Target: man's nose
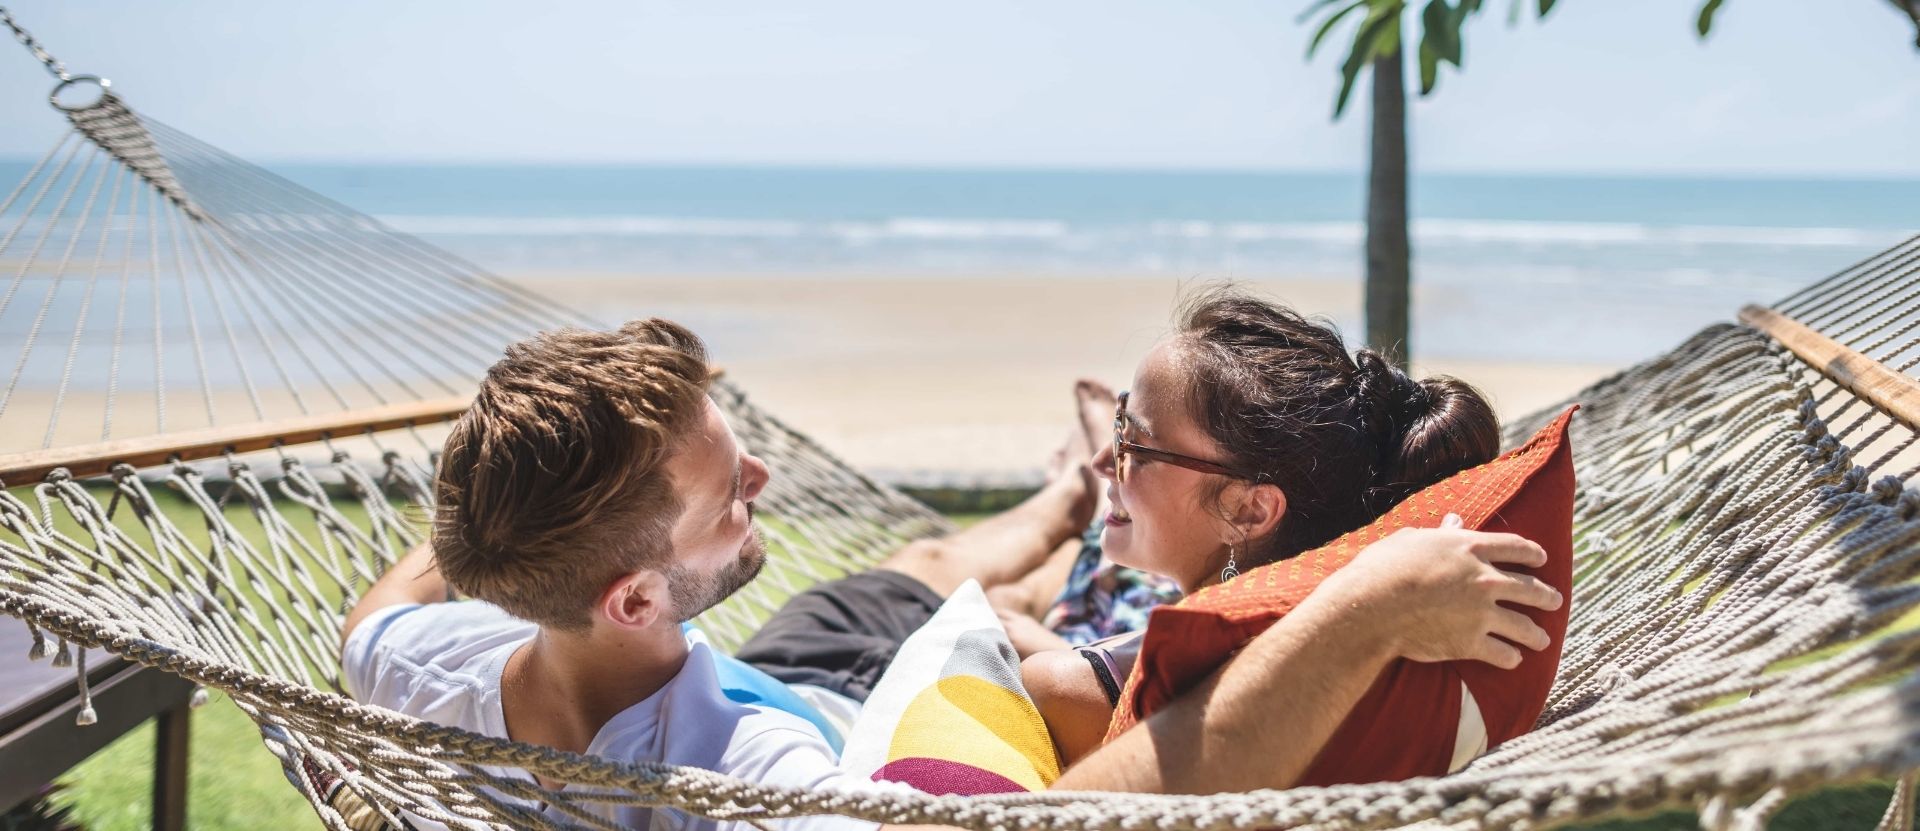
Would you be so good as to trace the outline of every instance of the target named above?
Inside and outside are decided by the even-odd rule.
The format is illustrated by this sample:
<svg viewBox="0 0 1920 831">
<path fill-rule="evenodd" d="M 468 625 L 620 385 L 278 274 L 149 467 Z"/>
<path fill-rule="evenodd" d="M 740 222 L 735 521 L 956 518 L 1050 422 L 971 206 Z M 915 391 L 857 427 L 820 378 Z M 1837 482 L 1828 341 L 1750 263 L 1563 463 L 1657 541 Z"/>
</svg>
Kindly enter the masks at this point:
<svg viewBox="0 0 1920 831">
<path fill-rule="evenodd" d="M 759 458 L 751 454 L 744 454 L 742 461 L 742 497 L 744 501 L 753 501 L 769 482 L 771 475 L 770 468 Z"/>
</svg>

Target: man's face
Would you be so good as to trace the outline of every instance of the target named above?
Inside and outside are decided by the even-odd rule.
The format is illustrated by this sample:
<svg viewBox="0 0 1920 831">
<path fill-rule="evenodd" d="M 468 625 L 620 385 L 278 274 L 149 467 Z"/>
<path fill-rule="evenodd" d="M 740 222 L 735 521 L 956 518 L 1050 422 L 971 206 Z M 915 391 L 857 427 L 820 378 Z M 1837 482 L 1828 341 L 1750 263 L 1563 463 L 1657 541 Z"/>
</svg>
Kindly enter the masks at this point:
<svg viewBox="0 0 1920 831">
<path fill-rule="evenodd" d="M 765 562 L 765 550 L 753 517 L 752 502 L 768 482 L 769 472 L 764 462 L 742 450 L 721 412 L 709 398 L 700 424 L 664 465 L 683 507 L 670 535 L 670 563 L 666 572 L 674 605 L 673 616 L 680 621 L 689 620 L 734 593 L 756 576 Z"/>
</svg>

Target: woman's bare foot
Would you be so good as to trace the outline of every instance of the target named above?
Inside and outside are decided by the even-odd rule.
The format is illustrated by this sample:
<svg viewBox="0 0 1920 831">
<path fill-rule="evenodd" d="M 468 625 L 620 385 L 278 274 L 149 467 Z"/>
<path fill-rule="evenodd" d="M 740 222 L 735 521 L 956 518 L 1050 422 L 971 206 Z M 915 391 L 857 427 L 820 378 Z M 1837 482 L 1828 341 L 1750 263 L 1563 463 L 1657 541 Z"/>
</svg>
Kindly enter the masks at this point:
<svg viewBox="0 0 1920 831">
<path fill-rule="evenodd" d="M 1076 415 L 1080 430 L 1089 446 L 1096 452 L 1112 441 L 1113 420 L 1117 407 L 1117 395 L 1110 387 L 1098 381 L 1082 378 L 1075 383 Z M 1099 488 L 1097 481 L 1094 488 L 1095 506 L 1092 516 L 1104 515 L 1106 508 L 1106 496 L 1104 488 Z"/>
<path fill-rule="evenodd" d="M 1051 485 L 1064 476 L 1078 473 L 1079 469 L 1089 465 L 1092 454 L 1085 441 L 1083 431 L 1077 428 L 1070 430 L 1063 443 L 1050 454 L 1044 471 L 1044 483 Z"/>
<path fill-rule="evenodd" d="M 1065 442 L 1050 457 L 1043 490 L 1059 491 L 1068 506 L 1068 520 L 1076 529 L 1085 527 L 1096 514 L 1101 496 L 1097 478 L 1092 467 L 1093 448 L 1089 443 L 1083 430 L 1077 428 L 1070 431 Z"/>
<path fill-rule="evenodd" d="M 1016 506 L 944 538 L 911 542 L 877 566 L 914 577 L 944 597 L 968 579 L 976 579 L 988 590 L 1034 577 L 1034 585 L 1045 585 L 1044 592 L 1031 587 L 1009 604 L 1044 613 L 1038 605 L 1052 600 L 1079 550 L 1077 542 L 1098 510 L 1101 493 L 1092 465 L 1095 448 L 1104 446 L 1078 413 L 1066 440 L 1049 460 L 1046 485 Z M 1104 392 L 1111 413 L 1111 393 L 1098 383 L 1084 382 L 1076 387 L 1076 401 L 1085 396 L 1097 401 Z"/>
<path fill-rule="evenodd" d="M 1098 381 L 1084 378 L 1076 381 L 1074 388 L 1078 423 L 1091 447 L 1100 448 L 1111 439 L 1113 419 L 1117 408 L 1117 395 L 1110 387 Z"/>
<path fill-rule="evenodd" d="M 1077 407 L 1075 422 L 1062 446 L 1051 455 L 1046 474 L 1046 488 L 1065 491 L 1069 509 L 1068 519 L 1077 529 L 1083 529 L 1099 512 L 1104 495 L 1091 463 L 1097 449 L 1104 446 L 1101 434 L 1088 430 L 1086 414 L 1089 406 L 1097 407 L 1102 394 L 1106 395 L 1106 423 L 1110 424 L 1113 402 L 1112 391 L 1097 382 L 1083 379 L 1074 384 Z"/>
</svg>

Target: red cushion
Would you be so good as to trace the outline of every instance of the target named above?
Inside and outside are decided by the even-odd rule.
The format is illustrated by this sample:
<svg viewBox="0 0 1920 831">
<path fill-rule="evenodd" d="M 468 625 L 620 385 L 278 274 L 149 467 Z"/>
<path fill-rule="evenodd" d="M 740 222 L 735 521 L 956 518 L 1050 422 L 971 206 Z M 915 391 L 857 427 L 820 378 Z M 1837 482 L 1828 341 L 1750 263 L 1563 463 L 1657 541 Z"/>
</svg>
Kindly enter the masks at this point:
<svg viewBox="0 0 1920 831">
<path fill-rule="evenodd" d="M 1538 652 L 1524 650 L 1520 667 L 1506 671 L 1475 661 L 1427 664 L 1398 659 L 1386 668 L 1308 768 L 1300 784 L 1315 785 L 1385 781 L 1446 773 L 1453 754 L 1464 680 L 1482 711 L 1490 747 L 1530 730 L 1542 710 L 1558 666 L 1572 598 L 1571 537 L 1574 474 L 1566 430 L 1575 406 L 1544 428 L 1524 446 L 1418 492 L 1369 525 L 1302 555 L 1248 571 L 1228 583 L 1208 587 L 1152 613 L 1138 660 L 1126 685 L 1108 732 L 1109 740 L 1211 674 L 1245 643 L 1287 614 L 1326 577 L 1367 545 L 1403 527 L 1437 527 L 1447 512 L 1459 513 L 1465 528 L 1518 534 L 1543 546 L 1548 563 L 1530 572 L 1569 599 L 1554 612 L 1520 609 L 1552 636 L 1552 646 Z"/>
</svg>

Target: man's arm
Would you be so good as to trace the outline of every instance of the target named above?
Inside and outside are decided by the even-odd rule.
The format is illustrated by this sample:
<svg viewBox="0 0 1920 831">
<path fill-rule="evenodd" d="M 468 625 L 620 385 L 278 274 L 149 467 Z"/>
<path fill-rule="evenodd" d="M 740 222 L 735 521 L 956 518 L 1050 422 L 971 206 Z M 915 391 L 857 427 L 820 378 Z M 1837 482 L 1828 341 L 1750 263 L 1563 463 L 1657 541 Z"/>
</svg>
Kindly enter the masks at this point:
<svg viewBox="0 0 1920 831">
<path fill-rule="evenodd" d="M 435 603 L 451 599 L 449 590 L 433 559 L 430 544 L 422 543 L 414 547 L 398 562 L 380 577 L 361 597 L 345 618 L 341 636 L 343 644 L 361 621 L 380 610 L 394 605 Z"/>
<path fill-rule="evenodd" d="M 1547 646 L 1547 634 L 1522 614 L 1496 605 L 1500 600 L 1553 610 L 1562 601 L 1557 592 L 1530 577 L 1497 570 L 1496 562 L 1536 567 L 1546 560 L 1540 547 L 1517 536 L 1439 529 L 1401 532 L 1371 546 L 1206 681 L 1072 767 L 1053 785 L 1054 789 L 1199 794 L 1291 787 L 1387 664 L 1400 656 L 1420 661 L 1481 660 L 1507 669 L 1517 665 L 1521 655 L 1514 643 L 1536 650 Z"/>
</svg>

